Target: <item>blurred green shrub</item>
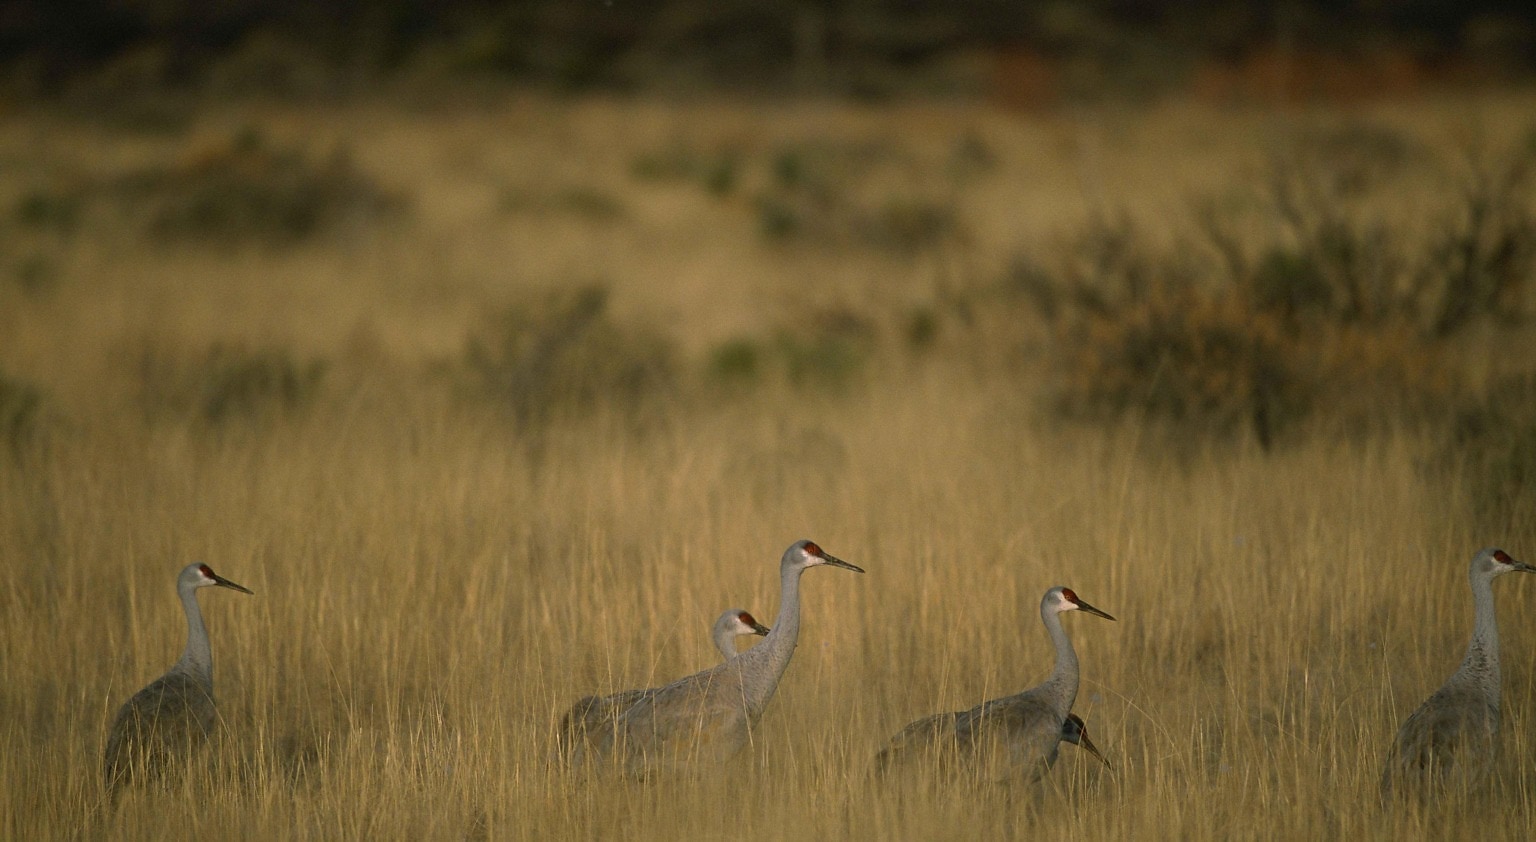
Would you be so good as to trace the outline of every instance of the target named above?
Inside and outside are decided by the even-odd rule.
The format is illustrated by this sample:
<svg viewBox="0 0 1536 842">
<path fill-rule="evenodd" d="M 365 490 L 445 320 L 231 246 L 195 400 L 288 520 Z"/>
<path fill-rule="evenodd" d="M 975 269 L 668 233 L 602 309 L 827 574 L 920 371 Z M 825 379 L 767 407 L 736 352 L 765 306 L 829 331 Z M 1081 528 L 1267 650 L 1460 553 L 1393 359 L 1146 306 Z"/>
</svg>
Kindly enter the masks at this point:
<svg viewBox="0 0 1536 842">
<path fill-rule="evenodd" d="M 586 412 L 603 405 L 631 409 L 673 393 L 678 381 L 671 344 L 658 332 L 619 324 L 610 317 L 607 287 L 591 285 L 555 291 L 541 298 L 510 305 L 487 316 L 467 340 L 463 358 L 474 391 L 509 409 L 520 421 L 548 421 L 571 412 Z"/>
<path fill-rule="evenodd" d="M 1261 311 L 1278 315 L 1290 324 L 1295 324 L 1298 320 L 1324 318 L 1338 306 L 1335 289 L 1314 256 L 1293 248 L 1276 246 L 1270 248 L 1259 258 L 1251 277 L 1251 294 L 1254 305 Z"/>
<path fill-rule="evenodd" d="M 0 435 L 12 457 L 19 462 L 30 448 L 38 431 L 42 404 L 42 393 L 37 387 L 13 378 L 0 371 Z"/>
<path fill-rule="evenodd" d="M 1484 521 L 1492 529 L 1503 529 L 1527 519 L 1536 505 L 1536 374 L 1528 372 L 1503 378 L 1493 384 L 1482 398 L 1469 402 L 1456 412 L 1442 441 L 1437 463 L 1442 467 L 1457 470 L 1465 483 L 1473 515 Z"/>
<path fill-rule="evenodd" d="M 545 193 L 532 189 L 516 188 L 509 186 L 502 189 L 498 204 L 501 210 L 508 213 L 549 214 L 559 214 L 599 222 L 611 222 L 622 219 L 627 213 L 627 209 L 619 199 L 606 192 L 593 188 L 575 186 L 567 187 L 551 193 Z"/>
<path fill-rule="evenodd" d="M 1479 316 L 1490 316 L 1505 322 L 1519 322 L 1529 315 L 1531 287 L 1536 286 L 1536 217 L 1531 200 L 1536 193 L 1536 143 L 1526 143 L 1495 161 L 1473 161 L 1463 172 L 1455 201 L 1442 212 L 1440 222 L 1433 227 L 1425 259 L 1418 270 L 1417 287 L 1430 290 L 1434 301 L 1430 319 L 1431 331 L 1440 338 L 1451 335 Z"/>
<path fill-rule="evenodd" d="M 150 419 L 165 417 L 185 418 L 216 426 L 238 423 L 263 423 L 293 415 L 311 404 L 320 391 L 328 365 L 319 360 L 300 361 L 289 351 L 277 348 L 250 349 L 240 346 L 217 344 L 202 352 L 189 354 L 177 348 L 147 345 L 141 353 L 139 365 L 141 402 Z"/>
<path fill-rule="evenodd" d="M 940 199 L 920 194 L 867 197 L 863 182 L 878 165 L 889 162 L 897 152 L 893 145 L 883 139 L 853 142 L 816 139 L 784 144 L 755 159 L 734 147 L 704 152 L 680 140 L 636 158 L 630 165 L 631 176 L 641 180 L 695 183 L 712 196 L 723 198 L 735 194 L 743 182 L 756 186 L 750 198 L 760 235 L 770 243 L 871 248 L 906 255 L 941 245 L 958 233 L 959 223 L 952 199 Z M 976 170 L 990 165 L 989 152 L 974 139 L 969 144 L 962 139 L 945 167 L 954 181 L 970 178 Z"/>
<path fill-rule="evenodd" d="M 1252 309 L 1239 295 L 1207 295 L 1193 285 L 1156 283 L 1133 297 L 1093 300 L 1100 306 L 1080 310 L 1056 323 L 1056 408 L 1069 418 L 1111 420 L 1129 415 L 1172 424 L 1178 431 L 1225 435 L 1248 427 L 1267 448 L 1279 428 L 1298 422 L 1308 407 L 1309 385 L 1277 319 Z"/>
<path fill-rule="evenodd" d="M 876 321 L 861 310 L 847 305 L 824 305 L 809 308 L 793 317 L 775 336 L 772 346 L 776 359 L 789 383 L 797 387 L 839 390 L 848 388 L 874 357 L 877 347 L 878 334 Z"/>
<path fill-rule="evenodd" d="M 1019 257 L 1002 287 L 1039 314 L 1052 329 L 1049 352 L 1055 405 L 1066 417 L 1114 420 L 1129 415 L 1167 424 L 1182 433 L 1225 434 L 1248 426 L 1266 447 L 1283 431 L 1321 414 L 1350 428 L 1387 421 L 1434 422 L 1461 389 L 1461 369 L 1444 363 L 1452 340 L 1476 324 L 1524 324 L 1536 302 L 1535 145 L 1518 146 L 1501 154 L 1469 155 L 1441 205 L 1419 212 L 1429 224 L 1421 232 L 1399 208 L 1390 189 L 1409 163 L 1431 175 L 1454 170 L 1390 130 L 1355 124 L 1333 132 L 1305 134 L 1271 161 L 1266 180 L 1249 202 L 1197 201 L 1192 226 L 1203 239 L 1153 243 L 1123 219 L 1096 217 L 1054 257 Z M 1509 481 L 1524 455 L 1511 444 L 1484 475 Z M 1258 213 L 1259 226 L 1242 216 Z"/>
<path fill-rule="evenodd" d="M 1396 128 L 1362 119 L 1356 119 L 1333 125 L 1303 125 L 1291 133 L 1282 156 L 1291 166 L 1320 180 L 1326 192 L 1338 195 L 1359 195 L 1378 188 L 1400 177 L 1413 165 L 1426 163 L 1430 156 L 1421 144 L 1404 132 Z"/>
<path fill-rule="evenodd" d="M 707 379 L 714 385 L 755 386 L 767 381 L 786 383 L 798 389 L 835 391 L 847 388 L 865 371 L 878 352 L 877 319 L 850 307 L 833 305 L 805 308 L 764 340 L 734 338 L 717 345 L 709 354 L 706 366 Z"/>
<path fill-rule="evenodd" d="M 802 211 L 794 204 L 772 194 L 757 197 L 754 203 L 757 211 L 759 232 L 765 239 L 775 242 L 789 241 L 802 233 Z"/>
<path fill-rule="evenodd" d="M 1259 203 L 1280 227 L 1285 243 L 1272 245 L 1255 271 L 1246 267 L 1212 211 L 1205 214 L 1205 229 L 1233 265 L 1234 280 L 1266 288 L 1261 295 L 1288 308 L 1292 317 L 1308 316 L 1344 323 L 1379 324 L 1400 320 L 1416 324 L 1435 337 L 1446 338 L 1483 317 L 1512 322 L 1527 318 L 1536 266 L 1536 219 L 1532 205 L 1536 176 L 1536 146 L 1522 143 L 1504 151 L 1466 150 L 1463 162 L 1444 161 L 1390 129 L 1358 123 L 1330 132 L 1303 133 L 1272 159 Z M 1407 229 L 1389 191 L 1410 166 L 1419 173 L 1451 174 L 1444 205 L 1429 211 L 1430 220 L 1422 237 Z"/>
<path fill-rule="evenodd" d="M 1005 287 L 1043 318 L 1052 330 L 1048 349 L 1053 405 L 1067 419 L 1113 421 L 1129 416 L 1164 425 L 1180 435 L 1224 436 L 1247 429 L 1264 448 L 1320 411 L 1352 425 L 1394 418 L 1428 418 L 1434 405 L 1453 390 L 1453 374 L 1436 361 L 1439 342 L 1401 301 L 1378 313 L 1381 302 L 1359 307 L 1340 303 L 1359 290 L 1323 268 L 1333 257 L 1291 245 L 1271 245 L 1255 259 L 1211 260 L 1186 243 L 1154 245 L 1125 220 L 1099 219 L 1068 243 L 1055 268 L 1031 259 L 1018 259 Z"/>
<path fill-rule="evenodd" d="M 790 382 L 794 385 L 835 389 L 846 387 L 867 362 L 870 350 L 868 343 L 859 335 L 828 333 L 817 336 L 807 336 L 797 332 L 786 331 L 779 334 L 775 344 Z"/>
<path fill-rule="evenodd" d="M 37 188 L 28 191 L 17 201 L 13 215 L 17 223 L 25 227 L 46 230 L 64 234 L 72 233 L 79 223 L 81 214 L 81 197 L 76 193 L 50 189 Z"/>
<path fill-rule="evenodd" d="M 732 194 L 739 182 L 742 157 L 738 151 L 728 147 L 710 151 L 702 151 L 683 141 L 675 141 L 661 149 L 639 155 L 630 164 L 630 174 L 637 179 L 649 181 L 679 181 L 696 183 L 712 196 L 723 197 Z"/>
<path fill-rule="evenodd" d="M 103 192 L 157 239 L 173 241 L 259 242 L 278 246 L 294 243 L 349 223 L 373 222 L 402 212 L 405 203 L 355 168 L 346 154 L 339 152 L 317 161 L 297 147 L 274 144 L 254 128 L 194 146 L 176 162 L 123 175 Z"/>
<path fill-rule="evenodd" d="M 919 252 L 939 246 L 958 231 L 957 216 L 952 206 L 929 199 L 910 197 L 890 200 L 882 207 L 864 216 L 861 220 L 860 236 L 866 243 L 893 252 L 907 254 Z"/>
<path fill-rule="evenodd" d="M 756 342 L 746 339 L 732 339 L 718 345 L 709 353 L 708 372 L 713 382 L 734 385 L 748 385 L 754 383 L 760 376 L 764 366 L 763 351 Z"/>
<path fill-rule="evenodd" d="M 1274 282 L 1302 281 L 1308 287 L 1303 294 L 1308 307 L 1319 309 L 1318 316 L 1343 323 L 1374 323 L 1401 316 L 1405 307 L 1412 306 L 1414 295 L 1401 284 L 1409 256 L 1393 238 L 1398 228 L 1379 214 L 1361 209 L 1360 195 L 1344 187 L 1326 171 L 1307 168 L 1295 159 L 1278 159 L 1272 163 L 1262 202 L 1282 230 L 1281 242 L 1268 251 L 1270 298 L 1277 292 Z M 1239 269 L 1235 282 L 1251 283 L 1248 271 Z M 1296 299 L 1294 291 L 1285 297 Z"/>
<path fill-rule="evenodd" d="M 13 269 L 13 276 L 16 283 L 24 293 L 31 295 L 39 295 L 53 288 L 59 280 L 59 270 L 56 261 L 46 254 L 34 253 L 19 257 Z"/>
<path fill-rule="evenodd" d="M 838 144 L 824 141 L 782 146 L 769 157 L 767 184 L 755 198 L 761 234 L 768 240 L 783 243 L 796 242 L 827 246 L 871 248 L 906 255 L 939 246 L 959 233 L 958 217 L 951 202 L 921 195 L 889 196 L 879 201 L 861 197 L 863 180 L 873 166 L 892 156 L 893 150 L 880 142 Z"/>
<path fill-rule="evenodd" d="M 929 349 L 938 341 L 941 322 L 940 315 L 934 308 L 927 306 L 913 307 L 905 316 L 902 327 L 902 335 L 909 351 L 923 351 Z"/>
</svg>

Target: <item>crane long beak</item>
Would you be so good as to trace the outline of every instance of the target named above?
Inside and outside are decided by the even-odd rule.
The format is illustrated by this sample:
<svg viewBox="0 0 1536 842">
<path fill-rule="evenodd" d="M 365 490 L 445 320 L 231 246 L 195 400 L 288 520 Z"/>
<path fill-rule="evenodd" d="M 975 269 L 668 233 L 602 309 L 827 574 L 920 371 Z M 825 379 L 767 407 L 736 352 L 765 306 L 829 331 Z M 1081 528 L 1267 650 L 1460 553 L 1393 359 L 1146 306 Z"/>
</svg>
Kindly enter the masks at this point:
<svg viewBox="0 0 1536 842">
<path fill-rule="evenodd" d="M 751 624 L 754 634 L 761 636 L 765 636 L 770 633 L 771 629 L 759 622 L 754 622 Z"/>
<path fill-rule="evenodd" d="M 854 572 L 861 573 L 865 572 L 862 568 L 837 558 L 828 554 L 823 554 L 821 558 L 824 564 L 849 570 Z"/>
<path fill-rule="evenodd" d="M 236 590 L 248 594 L 254 594 L 254 592 L 247 588 L 222 577 L 214 573 L 213 578 L 216 585 Z"/>
<path fill-rule="evenodd" d="M 1078 746 L 1091 754 L 1098 759 L 1108 768 L 1113 768 L 1109 761 L 1105 758 L 1096 746 L 1090 740 L 1085 730 L 1078 732 Z"/>
<path fill-rule="evenodd" d="M 1516 561 L 1512 563 L 1513 569 L 1520 572 L 1536 573 L 1536 568 L 1523 562 Z"/>
<path fill-rule="evenodd" d="M 1090 614 L 1113 621 L 1117 618 L 1079 599 L 1076 603 L 1077 608 Z"/>
</svg>

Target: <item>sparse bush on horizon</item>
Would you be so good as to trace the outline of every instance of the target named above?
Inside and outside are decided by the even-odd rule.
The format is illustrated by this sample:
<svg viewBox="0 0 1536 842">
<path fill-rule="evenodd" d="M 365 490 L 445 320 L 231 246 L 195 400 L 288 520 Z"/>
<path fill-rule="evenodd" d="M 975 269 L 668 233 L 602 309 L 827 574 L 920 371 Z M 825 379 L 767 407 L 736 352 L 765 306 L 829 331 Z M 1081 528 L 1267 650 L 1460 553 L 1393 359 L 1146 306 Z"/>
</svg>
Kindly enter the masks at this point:
<svg viewBox="0 0 1536 842">
<path fill-rule="evenodd" d="M 1469 488 L 1470 514 L 1495 528 L 1525 520 L 1536 506 L 1536 372 L 1503 377 L 1489 385 L 1484 395 L 1461 406 L 1454 414 L 1449 432 L 1434 457 L 1441 477 L 1449 473 L 1464 476 Z"/>
<path fill-rule="evenodd" d="M 369 224 L 397 213 L 403 205 L 353 166 L 346 153 L 339 151 L 316 163 L 304 150 L 274 144 L 258 130 L 245 130 L 228 139 L 190 149 L 179 163 L 124 175 L 111 189 L 111 194 L 131 215 L 148 219 L 148 233 L 163 240 L 255 241 L 282 244 L 306 240 L 321 232 L 359 220 Z"/>
<path fill-rule="evenodd" d="M 301 147 L 275 142 L 258 128 L 250 127 L 229 134 L 187 137 L 169 160 L 126 171 L 107 179 L 80 177 L 34 188 L 21 197 L 14 211 L 15 218 L 26 229 L 77 239 L 120 228 L 158 243 L 203 243 L 232 246 L 252 243 L 271 247 L 291 246 L 352 225 L 375 225 L 400 216 L 408 203 L 357 169 L 344 149 L 323 157 Z"/>
<path fill-rule="evenodd" d="M 163 345 L 145 343 L 138 358 L 139 400 L 150 423 L 167 416 L 218 427 L 232 424 L 269 422 L 298 413 L 313 401 L 322 386 L 327 364 L 320 360 L 299 361 L 290 351 L 277 348 L 249 348 L 239 345 L 217 344 L 200 353 L 187 354 Z"/>
<path fill-rule="evenodd" d="M 1387 218 L 1379 191 L 1405 163 L 1408 143 L 1394 134 L 1357 128 L 1343 135 L 1328 135 L 1320 157 L 1305 143 L 1297 155 L 1276 158 L 1258 207 L 1279 222 L 1279 236 L 1245 244 L 1214 201 L 1198 202 L 1191 221 L 1205 248 L 1182 238 L 1170 247 L 1155 245 L 1124 218 L 1099 218 L 1067 243 L 1056 261 L 1017 260 L 1006 285 L 1052 327 L 1053 401 L 1068 417 L 1114 420 L 1129 415 L 1168 424 L 1181 433 L 1224 435 L 1247 428 L 1268 448 L 1279 433 L 1317 415 L 1370 424 L 1424 418 L 1428 409 L 1465 390 L 1456 370 L 1437 362 L 1457 334 L 1485 321 L 1520 325 L 1536 312 L 1536 222 L 1529 183 L 1536 150 L 1517 147 L 1494 161 L 1477 161 L 1442 205 L 1428 209 L 1430 236 L 1420 237 L 1405 217 Z"/>
<path fill-rule="evenodd" d="M 36 434 L 42 406 L 42 393 L 38 388 L 30 384 L 13 379 L 0 370 L 0 435 L 11 458 L 21 460 Z"/>
<path fill-rule="evenodd" d="M 475 390 L 499 404 L 521 422 L 546 421 L 608 405 L 631 408 L 664 399 L 676 389 L 677 373 L 667 338 L 614 322 L 608 310 L 608 290 L 599 283 L 557 291 L 506 306 L 488 316 L 467 338 L 463 359 Z"/>
</svg>

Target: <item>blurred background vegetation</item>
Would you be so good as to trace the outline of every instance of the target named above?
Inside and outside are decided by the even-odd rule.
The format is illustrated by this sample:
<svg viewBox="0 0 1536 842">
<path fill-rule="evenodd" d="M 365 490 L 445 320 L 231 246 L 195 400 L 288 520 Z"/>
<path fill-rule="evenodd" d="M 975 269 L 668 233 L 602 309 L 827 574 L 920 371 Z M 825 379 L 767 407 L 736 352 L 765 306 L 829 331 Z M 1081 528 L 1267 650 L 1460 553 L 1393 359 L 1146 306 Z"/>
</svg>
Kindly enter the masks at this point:
<svg viewBox="0 0 1536 842">
<path fill-rule="evenodd" d="M 1536 309 L 1536 121 L 1487 127 L 1442 114 L 1395 120 L 1371 115 L 1371 103 L 1525 88 L 1536 69 L 1536 10 L 1517 2 L 957 2 L 673 0 L 669 2 L 10 2 L 0 16 L 0 105 L 38 121 L 15 132 L 0 193 L 0 261 L 11 326 L 50 324 L 70 291 L 91 297 L 81 260 L 123 267 L 172 255 L 258 271 L 331 251 L 365 297 L 410 284 L 425 301 L 445 279 L 439 266 L 359 272 L 347 256 L 386 240 L 483 254 L 498 231 L 550 234 L 525 248 L 581 249 L 642 231 L 657 195 L 698 208 L 707 234 L 779 282 L 756 287 L 774 314 L 733 328 L 655 322 L 627 290 L 653 275 L 632 261 L 548 272 L 461 268 L 511 290 L 472 298 L 420 375 L 455 396 L 487 398 L 524 429 L 601 409 L 639 418 L 660 406 L 749 395 L 764 384 L 837 394 L 926 365 L 949 366 L 1026 396 L 1051 423 L 1144 424 L 1179 449 L 1250 436 L 1266 450 L 1316 434 L 1338 437 L 1405 423 L 1439 441 L 1426 465 L 1473 459 L 1489 506 L 1536 499 L 1536 433 L 1514 411 L 1536 403 L 1530 366 L 1484 359 L 1491 332 L 1523 329 Z M 205 426 L 299 414 L 390 345 L 361 317 L 344 347 L 299 348 L 250 328 L 195 341 L 145 334 L 107 339 L 114 371 L 129 371 L 142 418 L 188 417 Z M 597 179 L 562 170 L 565 138 L 602 133 L 573 123 L 583 103 L 616 96 L 658 102 L 831 102 L 897 116 L 912 103 L 951 103 L 950 127 L 907 135 L 899 116 L 854 130 L 836 118 L 769 136 L 712 127 L 708 104 L 659 133 L 641 133 L 600 154 L 620 167 Z M 1273 114 L 1212 179 L 1173 185 L 1176 204 L 1133 211 L 1137 190 L 1102 174 L 1112 155 L 1194 160 L 1207 153 L 1115 144 L 1136 113 L 1191 101 L 1212 115 Z M 504 110 L 506 93 L 533 90 L 550 105 L 553 144 L 537 178 L 494 163 L 496 129 L 471 138 L 427 127 L 425 143 L 462 157 L 414 184 L 389 151 L 369 150 L 380 104 L 400 115 Z M 987 189 L 1031 190 L 1011 141 L 975 115 L 997 115 L 1066 132 L 1047 153 L 1077 169 L 1063 200 L 1042 201 L 1050 226 L 999 213 Z M 18 454 L 49 424 L 49 387 L 22 330 L 0 345 L 0 433 Z M 480 191 L 489 177 L 492 206 L 449 223 L 442 212 L 472 200 L 434 191 L 448 179 Z M 858 275 L 920 277 L 816 289 L 816 277 L 860 264 Z M 434 242 L 436 226 L 468 224 L 471 234 Z M 301 109 L 345 105 L 350 125 Z M 728 287 L 736 264 L 698 282 Z M 325 288 L 309 264 L 301 288 Z"/>
<path fill-rule="evenodd" d="M 287 0 L 224 0 L 215 4 L 167 0 L 14 0 L 0 15 L 0 68 L 13 95 L 115 96 L 186 87 L 316 97 L 366 87 L 401 74 L 508 77 L 567 89 L 676 90 L 722 89 L 833 93 L 872 98 L 921 92 L 942 94 L 1000 82 L 1019 98 L 1114 93 L 1145 95 L 1193 80 L 1236 96 L 1260 80 L 1226 72 L 1241 67 L 1252 77 L 1272 73 L 1288 52 L 1332 57 L 1304 86 L 1371 88 L 1407 84 L 1421 76 L 1516 76 L 1531 72 L 1536 51 L 1536 12 L 1519 0 L 1384 0 L 1259 2 L 1101 0 L 1022 2 L 967 0 L 936 4 L 893 0 L 575 0 L 443 0 L 344 0 L 321 4 Z M 987 52 L 1009 55 L 999 78 L 976 78 L 976 59 Z"/>
</svg>

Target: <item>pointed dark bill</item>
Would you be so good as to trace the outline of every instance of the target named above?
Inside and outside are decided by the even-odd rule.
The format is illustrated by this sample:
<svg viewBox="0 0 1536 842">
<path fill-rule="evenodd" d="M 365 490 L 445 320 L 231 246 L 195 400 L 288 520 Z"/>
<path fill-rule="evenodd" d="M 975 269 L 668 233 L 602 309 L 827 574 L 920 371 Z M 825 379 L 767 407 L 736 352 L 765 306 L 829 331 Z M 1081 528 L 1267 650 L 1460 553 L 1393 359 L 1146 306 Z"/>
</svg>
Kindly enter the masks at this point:
<svg viewBox="0 0 1536 842">
<path fill-rule="evenodd" d="M 828 565 L 845 569 L 860 573 L 866 572 L 862 568 L 837 558 L 829 554 L 823 553 L 821 557 L 824 563 Z"/>
<path fill-rule="evenodd" d="M 222 577 L 215 573 L 212 577 L 216 585 L 233 589 L 248 594 L 254 594 L 254 592 L 247 588 Z"/>
<path fill-rule="evenodd" d="M 1078 609 L 1102 618 L 1114 621 L 1116 618 L 1105 612 L 1079 599 L 1075 603 Z"/>
<path fill-rule="evenodd" d="M 1113 768 L 1109 761 L 1107 760 L 1089 738 L 1085 729 L 1079 731 L 1078 736 L 1078 746 L 1091 754 L 1098 759 L 1108 768 Z"/>
</svg>

